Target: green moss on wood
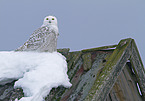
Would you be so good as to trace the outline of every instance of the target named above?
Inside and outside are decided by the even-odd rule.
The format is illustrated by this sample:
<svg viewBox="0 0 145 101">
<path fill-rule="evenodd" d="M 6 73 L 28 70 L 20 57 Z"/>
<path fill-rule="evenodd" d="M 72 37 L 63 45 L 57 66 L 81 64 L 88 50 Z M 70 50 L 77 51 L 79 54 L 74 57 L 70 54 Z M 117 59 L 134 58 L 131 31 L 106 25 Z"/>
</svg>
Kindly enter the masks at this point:
<svg viewBox="0 0 145 101">
<path fill-rule="evenodd" d="M 141 64 L 141 66 L 144 71 L 145 74 L 145 71 L 142 60 L 140 56 L 139 52 L 134 39 L 132 39 L 132 44 L 133 44 L 135 49 L 137 53 L 137 55 Z"/>
<path fill-rule="evenodd" d="M 86 69 L 86 71 L 90 69 L 91 69 L 92 65 L 91 53 L 85 53 L 87 54 L 83 54 L 82 59 L 83 57 L 83 67 L 85 71 Z"/>
<path fill-rule="evenodd" d="M 96 80 L 93 86 L 92 87 L 91 91 L 90 91 L 88 96 L 86 97 L 85 101 L 96 101 L 99 97 L 100 96 L 99 93 L 104 91 L 101 90 L 103 90 L 102 87 L 104 87 L 106 80 L 111 79 L 113 78 L 109 78 L 109 75 L 111 75 L 110 73 L 112 72 L 114 67 L 120 59 L 127 46 L 130 44 L 131 40 L 131 38 L 128 39 L 122 40 L 120 42 L 114 51 L 112 55 L 111 55 L 103 69 L 104 70 L 100 70 L 100 73 L 97 74 Z M 106 93 L 105 91 L 104 93 Z"/>
<path fill-rule="evenodd" d="M 60 100 L 63 93 L 65 92 L 66 88 L 65 88 L 61 86 L 60 86 L 56 88 L 53 88 L 49 94 L 45 99 L 45 101 L 59 101 Z"/>
<path fill-rule="evenodd" d="M 132 51 L 131 59 L 130 60 L 135 73 L 138 81 L 138 83 L 141 89 L 142 95 L 142 97 L 145 101 L 145 78 L 144 80 L 145 76 L 145 71 L 141 58 L 139 54 L 139 52 L 136 45 L 134 40 L 132 38 L 132 49 L 131 53 Z"/>
<path fill-rule="evenodd" d="M 72 52 L 68 54 L 68 61 L 67 59 L 68 63 L 68 69 L 69 69 L 73 68 L 78 61 L 82 54 L 82 52 L 80 51 L 76 52 Z"/>
<path fill-rule="evenodd" d="M 114 48 L 118 45 L 112 45 L 108 46 L 99 47 L 95 48 L 87 49 L 82 50 L 82 52 L 90 52 L 99 50 L 103 50 L 111 48 Z"/>
<path fill-rule="evenodd" d="M 58 50 L 56 51 L 60 53 L 66 57 L 67 57 L 68 54 L 70 50 L 69 48 L 65 48 L 61 49 L 56 49 Z"/>
</svg>

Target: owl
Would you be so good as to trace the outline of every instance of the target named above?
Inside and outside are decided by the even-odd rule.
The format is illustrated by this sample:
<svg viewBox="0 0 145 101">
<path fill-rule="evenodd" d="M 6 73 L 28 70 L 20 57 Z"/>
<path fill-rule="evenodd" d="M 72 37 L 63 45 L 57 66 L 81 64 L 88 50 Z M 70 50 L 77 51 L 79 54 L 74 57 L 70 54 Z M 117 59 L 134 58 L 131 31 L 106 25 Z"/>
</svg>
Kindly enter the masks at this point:
<svg viewBox="0 0 145 101">
<path fill-rule="evenodd" d="M 58 31 L 57 21 L 56 17 L 52 16 L 47 16 L 44 18 L 43 25 L 41 27 L 34 31 L 32 35 L 30 37 L 24 44 L 24 45 L 15 50 L 18 51 L 30 51 L 45 52 L 45 51 L 48 52 L 53 52 L 57 51 L 57 39 L 59 34 Z"/>
</svg>

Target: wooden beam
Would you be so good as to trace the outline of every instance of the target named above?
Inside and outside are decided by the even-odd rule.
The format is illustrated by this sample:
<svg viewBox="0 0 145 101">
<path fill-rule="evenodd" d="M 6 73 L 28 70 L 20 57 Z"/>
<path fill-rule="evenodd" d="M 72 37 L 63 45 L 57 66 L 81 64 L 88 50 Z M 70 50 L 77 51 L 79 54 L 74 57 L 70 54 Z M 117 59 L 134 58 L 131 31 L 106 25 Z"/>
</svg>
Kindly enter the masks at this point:
<svg viewBox="0 0 145 101">
<path fill-rule="evenodd" d="M 139 54 L 139 52 L 136 45 L 134 40 L 132 38 L 132 48 L 131 53 L 132 51 L 131 59 L 130 60 L 133 68 L 135 72 L 135 74 L 137 78 L 137 80 L 141 89 L 142 96 L 144 100 L 145 101 L 145 72 L 143 64 L 141 58 Z"/>
<path fill-rule="evenodd" d="M 86 101 L 105 101 L 105 100 L 107 97 L 114 84 L 117 79 L 117 78 L 121 72 L 127 61 L 130 57 L 131 53 L 131 43 L 132 39 L 131 38 L 127 39 L 121 40 L 116 48 L 113 53 L 108 60 L 106 64 L 103 69 L 102 73 L 98 76 L 97 75 L 96 80 L 93 86 L 85 100 Z"/>
</svg>

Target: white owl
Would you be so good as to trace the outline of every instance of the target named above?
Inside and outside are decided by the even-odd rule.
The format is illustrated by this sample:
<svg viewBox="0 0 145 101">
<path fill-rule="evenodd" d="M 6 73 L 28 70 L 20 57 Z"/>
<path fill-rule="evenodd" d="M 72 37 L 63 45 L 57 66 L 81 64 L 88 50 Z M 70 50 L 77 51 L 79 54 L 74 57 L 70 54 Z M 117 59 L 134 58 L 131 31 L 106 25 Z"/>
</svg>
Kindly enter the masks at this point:
<svg viewBox="0 0 145 101">
<path fill-rule="evenodd" d="M 58 30 L 57 21 L 56 17 L 52 16 L 46 16 L 44 19 L 43 25 L 41 27 L 34 31 L 34 32 L 30 37 L 28 41 L 27 39 L 27 43 L 26 41 L 23 46 L 19 47 L 16 51 L 32 51 L 45 52 L 43 51 L 52 52 L 57 51 L 57 38 L 59 34 L 58 35 Z"/>
</svg>

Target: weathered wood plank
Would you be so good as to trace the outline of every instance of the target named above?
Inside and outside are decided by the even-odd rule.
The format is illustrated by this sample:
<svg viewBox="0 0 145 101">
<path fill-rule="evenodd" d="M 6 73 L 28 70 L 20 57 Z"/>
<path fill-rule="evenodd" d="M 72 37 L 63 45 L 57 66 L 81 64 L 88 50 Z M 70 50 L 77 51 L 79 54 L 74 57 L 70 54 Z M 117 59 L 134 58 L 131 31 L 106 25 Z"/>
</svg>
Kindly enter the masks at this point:
<svg viewBox="0 0 145 101">
<path fill-rule="evenodd" d="M 76 55 L 75 52 L 67 53 L 70 54 L 66 57 L 69 57 L 67 59 L 68 63 L 69 64 L 67 65 L 72 67 L 73 64 L 73 68 L 70 68 L 68 72 L 68 75 L 72 83 L 72 80 L 75 76 L 78 70 L 81 68 L 82 64 L 82 60 L 80 56 L 81 56 L 81 54 L 77 52 L 76 51 Z M 45 99 L 45 101 L 56 101 L 57 99 L 57 101 L 61 99 L 64 92 L 65 92 L 66 88 L 62 87 L 57 87 L 59 88 L 53 88 L 49 94 Z M 73 60 L 76 60 L 72 63 L 74 64 L 70 63 L 73 61 L 69 61 L 73 58 Z M 73 85 L 74 87 L 74 84 Z"/>
<path fill-rule="evenodd" d="M 112 101 L 143 101 L 137 90 L 136 82 L 135 82 L 134 78 L 131 77 L 131 70 L 129 70 L 130 68 L 126 65 L 125 67 L 119 76 L 110 92 L 110 94 Z"/>
<path fill-rule="evenodd" d="M 63 95 L 60 101 L 68 101 L 69 98 L 71 94 L 76 88 L 80 80 L 81 76 L 82 75 L 84 71 L 83 67 L 81 67 L 76 73 L 74 76 L 71 81 L 73 86 L 68 90 L 66 90 L 66 91 Z"/>
<path fill-rule="evenodd" d="M 83 71 L 85 72 L 81 75 L 80 76 L 79 81 L 74 79 L 76 76 L 75 74 L 71 82 L 73 83 L 73 85 L 71 89 L 66 90 L 65 94 L 62 96 L 61 101 L 83 101 L 86 97 L 88 94 L 88 93 L 90 90 L 95 81 L 96 75 L 99 73 L 97 72 L 101 72 L 102 65 L 101 65 L 104 58 L 105 58 L 112 53 L 103 52 L 99 53 L 101 52 L 96 52 L 96 56 L 95 60 L 92 65 L 92 68 L 87 71 Z M 75 86 L 76 85 L 78 86 Z"/>
<path fill-rule="evenodd" d="M 111 95 L 109 95 L 106 100 L 107 101 L 112 101 L 111 97 L 109 96 Z"/>
<path fill-rule="evenodd" d="M 127 98 L 124 96 L 127 96 L 125 91 L 123 91 L 125 90 L 121 88 L 125 87 L 121 84 L 123 83 L 120 83 L 120 78 L 118 78 L 118 79 L 114 85 L 110 93 L 112 93 L 114 94 L 113 95 L 115 99 L 112 100 L 115 101 L 127 101 L 125 99 Z M 113 94 L 111 94 L 109 94 L 111 95 Z M 112 90 L 113 90 L 113 91 L 112 92 Z M 113 96 L 111 96 L 111 97 L 112 97 Z"/>
<path fill-rule="evenodd" d="M 120 42 L 114 51 L 106 65 L 103 70 L 100 76 L 96 78 L 96 80 L 90 92 L 89 91 L 89 95 L 86 97 L 85 101 L 104 101 L 107 97 L 112 87 L 112 86 L 116 80 L 121 71 L 125 65 L 127 61 L 130 57 L 131 45 L 131 40 L 133 39 L 124 39 L 126 40 L 121 40 Z"/>
<path fill-rule="evenodd" d="M 116 93 L 115 89 L 113 87 L 112 89 L 109 94 L 110 94 L 110 96 L 111 100 L 114 101 L 118 101 L 115 93 Z M 108 98 L 109 96 L 109 95 L 107 96 Z"/>
<path fill-rule="evenodd" d="M 141 96 L 139 94 L 137 86 L 137 83 L 135 79 L 130 76 L 132 76 L 130 72 L 129 74 L 130 71 L 128 70 L 129 68 L 127 65 L 126 66 L 123 71 L 124 74 L 127 82 L 128 84 L 128 88 L 129 86 L 128 90 L 129 88 L 131 95 L 131 99 L 132 97 L 134 101 L 142 101 Z"/>
<path fill-rule="evenodd" d="M 126 71 L 123 70 L 121 77 L 122 77 L 121 80 L 121 82 L 123 85 L 122 89 L 124 89 L 126 97 L 126 100 L 124 101 L 134 101 L 134 97 L 132 95 L 131 89 L 130 88 L 125 74 L 127 73 L 123 73 Z"/>
<path fill-rule="evenodd" d="M 83 61 L 83 65 L 85 71 L 86 69 L 86 71 L 90 69 L 91 69 L 92 65 L 91 53 L 87 53 L 82 55 Z"/>
<path fill-rule="evenodd" d="M 134 39 L 132 42 L 132 50 L 131 61 L 133 68 L 135 71 L 136 77 L 137 75 L 137 80 L 141 89 L 143 99 L 145 100 L 145 72 L 143 64 L 140 56 L 136 45 Z"/>
<path fill-rule="evenodd" d="M 82 50 L 82 52 L 90 52 L 94 51 L 103 50 L 109 49 L 110 50 L 112 48 L 116 48 L 117 45 L 112 45 L 108 46 L 104 46 L 95 48 L 87 49 Z"/>
</svg>

